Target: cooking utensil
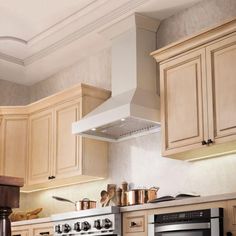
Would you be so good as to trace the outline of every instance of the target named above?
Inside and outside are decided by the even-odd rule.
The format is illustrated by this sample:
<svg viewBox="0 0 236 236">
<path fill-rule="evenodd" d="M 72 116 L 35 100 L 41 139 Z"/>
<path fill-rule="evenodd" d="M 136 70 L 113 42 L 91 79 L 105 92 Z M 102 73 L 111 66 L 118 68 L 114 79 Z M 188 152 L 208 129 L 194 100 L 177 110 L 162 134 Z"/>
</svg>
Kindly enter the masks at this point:
<svg viewBox="0 0 236 236">
<path fill-rule="evenodd" d="M 131 205 L 142 204 L 146 203 L 148 199 L 147 190 L 148 189 L 134 189 L 126 192 L 127 201 L 127 205 Z"/>
<path fill-rule="evenodd" d="M 148 198 L 147 202 L 151 201 L 152 200 L 157 198 L 157 193 L 159 189 L 159 187 L 152 187 L 148 189 L 147 192 Z"/>
<path fill-rule="evenodd" d="M 73 203 L 71 204 L 75 205 L 75 209 L 76 211 L 83 210 L 87 209 L 96 208 L 96 201 L 91 201 L 87 198 L 82 199 L 84 200 L 79 201 L 75 201 L 75 202 L 68 199 L 56 196 L 51 196 L 56 200 L 66 202 Z"/>
<path fill-rule="evenodd" d="M 157 191 L 160 189 L 157 187 L 153 187 L 149 189 L 135 189 L 128 191 L 126 191 L 127 203 L 127 205 L 131 205 L 142 204 L 147 203 L 147 202 L 157 198 Z"/>
</svg>

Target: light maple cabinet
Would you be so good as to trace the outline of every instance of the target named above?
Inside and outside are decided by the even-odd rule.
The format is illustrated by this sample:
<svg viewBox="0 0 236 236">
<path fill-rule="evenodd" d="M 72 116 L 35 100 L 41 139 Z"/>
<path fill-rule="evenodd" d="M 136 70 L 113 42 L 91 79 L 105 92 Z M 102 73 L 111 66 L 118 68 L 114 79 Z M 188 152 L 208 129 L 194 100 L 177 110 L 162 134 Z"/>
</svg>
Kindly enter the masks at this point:
<svg viewBox="0 0 236 236">
<path fill-rule="evenodd" d="M 184 160 L 204 158 L 236 152 L 236 82 L 235 78 L 236 70 L 236 21 L 234 20 L 225 24 L 188 39 L 176 43 L 156 51 L 152 54 L 160 65 L 160 85 L 161 107 L 162 141 L 162 155 Z"/>
<path fill-rule="evenodd" d="M 108 144 L 106 142 L 84 138 L 72 134 L 72 123 L 80 119 L 110 96 L 110 92 L 90 86 L 85 85 L 81 85 L 74 88 L 49 97 L 30 105 L 29 126 L 29 154 L 28 161 L 27 182 L 26 186 L 21 191 L 26 192 L 68 185 L 95 180 L 104 179 L 107 175 L 107 166 Z"/>
<path fill-rule="evenodd" d="M 236 34 L 221 40 L 206 47 L 207 71 L 207 85 L 208 89 L 209 127 L 210 137 L 215 143 L 219 143 L 230 140 L 236 140 L 236 81 L 235 77 L 236 73 Z"/>
<path fill-rule="evenodd" d="M 131 235 L 140 236 L 147 236 L 148 234 L 147 219 L 148 211 L 135 211 L 133 212 L 128 212 L 123 214 L 123 236 L 133 236 Z"/>
<path fill-rule="evenodd" d="M 48 236 L 53 235 L 53 224 L 50 222 L 46 223 L 34 224 L 20 225 L 22 226 L 13 226 L 12 229 L 12 236 Z"/>
<path fill-rule="evenodd" d="M 27 184 L 30 185 L 46 182 L 50 176 L 52 176 L 51 168 L 52 168 L 53 157 L 52 140 L 53 132 L 52 109 L 48 109 L 48 110 L 36 113 L 30 116 L 29 123 L 29 150 L 28 169 Z"/>
<path fill-rule="evenodd" d="M 0 174 L 25 178 L 25 186 L 20 190 L 23 192 L 28 192 L 91 181 L 105 178 L 107 175 L 107 166 L 108 144 L 106 142 L 84 138 L 72 134 L 72 123 L 80 119 L 111 96 L 110 91 L 83 84 L 80 84 L 73 87 L 28 105 L 16 107 L 11 106 L 7 107 L 0 107 Z"/>
<path fill-rule="evenodd" d="M 55 107 L 55 118 L 54 122 L 55 126 L 54 141 L 55 161 L 55 166 L 54 171 L 52 175 L 58 177 L 56 178 L 61 178 L 74 176 L 81 172 L 81 161 L 80 157 L 82 154 L 82 138 L 71 133 L 71 124 L 76 121 L 80 119 L 81 115 L 81 100 L 75 100 L 67 102 Z"/>
<path fill-rule="evenodd" d="M 28 115 L 3 115 L 0 119 L 0 133 L 1 131 L 0 138 L 0 154 L 1 166 L 0 171 L 2 175 L 12 176 L 25 178 L 26 169 L 26 165 L 28 141 Z"/>
</svg>

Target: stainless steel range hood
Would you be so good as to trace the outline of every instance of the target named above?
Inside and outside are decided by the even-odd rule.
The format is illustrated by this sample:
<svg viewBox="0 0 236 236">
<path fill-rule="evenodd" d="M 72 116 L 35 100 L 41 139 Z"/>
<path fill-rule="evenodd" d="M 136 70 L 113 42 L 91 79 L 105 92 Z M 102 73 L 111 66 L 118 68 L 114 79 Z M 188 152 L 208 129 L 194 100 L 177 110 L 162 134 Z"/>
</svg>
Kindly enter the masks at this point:
<svg viewBox="0 0 236 236">
<path fill-rule="evenodd" d="M 100 139 L 115 142 L 150 133 L 159 131 L 160 127 L 160 102 L 157 94 L 156 77 L 156 63 L 149 54 L 156 49 L 156 32 L 159 25 L 159 21 L 136 14 L 135 14 L 119 22 L 100 33 L 111 38 L 112 42 L 112 97 L 110 98 L 97 108 L 91 112 L 78 122 L 73 123 L 72 128 L 73 133 L 96 139 Z"/>
</svg>

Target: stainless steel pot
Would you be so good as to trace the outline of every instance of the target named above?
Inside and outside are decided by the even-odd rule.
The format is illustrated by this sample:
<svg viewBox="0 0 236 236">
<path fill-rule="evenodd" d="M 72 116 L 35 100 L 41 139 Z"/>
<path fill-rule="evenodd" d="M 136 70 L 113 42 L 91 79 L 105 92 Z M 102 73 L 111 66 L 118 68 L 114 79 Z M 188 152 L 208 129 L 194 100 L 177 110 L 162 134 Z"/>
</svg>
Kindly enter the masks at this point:
<svg viewBox="0 0 236 236">
<path fill-rule="evenodd" d="M 76 211 L 88 209 L 96 208 L 96 201 L 92 201 L 87 198 L 84 198 L 84 199 L 80 201 L 76 201 L 74 202 L 68 199 L 63 198 L 55 196 L 51 196 L 56 200 L 66 202 L 73 203 L 71 204 L 75 205 L 75 209 Z"/>
</svg>

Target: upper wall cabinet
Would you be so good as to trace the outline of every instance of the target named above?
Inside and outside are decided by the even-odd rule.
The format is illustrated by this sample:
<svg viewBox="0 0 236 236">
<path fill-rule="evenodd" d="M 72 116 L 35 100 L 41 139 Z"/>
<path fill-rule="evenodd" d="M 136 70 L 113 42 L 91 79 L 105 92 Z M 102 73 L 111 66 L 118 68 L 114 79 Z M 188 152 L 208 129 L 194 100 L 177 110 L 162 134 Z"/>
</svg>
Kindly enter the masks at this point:
<svg viewBox="0 0 236 236">
<path fill-rule="evenodd" d="M 160 65 L 161 116 L 162 132 L 162 155 L 180 159 L 193 159 L 204 158 L 229 153 L 236 152 L 236 81 L 235 77 L 236 73 L 236 20 L 234 20 L 196 36 L 168 46 L 157 51 L 152 54 Z"/>
<path fill-rule="evenodd" d="M 24 177 L 26 183 L 22 191 L 27 192 L 91 181 L 101 179 L 107 176 L 108 143 L 102 141 L 92 140 L 78 136 L 72 134 L 72 123 L 79 120 L 85 115 L 110 97 L 109 91 L 82 84 L 75 87 L 43 99 L 27 106 L 21 107 L 0 107 L 0 174 L 20 177 Z"/>
<path fill-rule="evenodd" d="M 1 175 L 5 175 L 10 176 L 25 178 L 26 168 L 27 151 L 28 133 L 28 115 L 3 115 L 0 119 L 0 163 L 1 163 L 0 167 L 0 171 Z"/>
</svg>

